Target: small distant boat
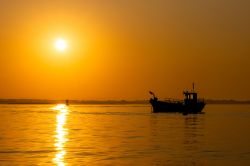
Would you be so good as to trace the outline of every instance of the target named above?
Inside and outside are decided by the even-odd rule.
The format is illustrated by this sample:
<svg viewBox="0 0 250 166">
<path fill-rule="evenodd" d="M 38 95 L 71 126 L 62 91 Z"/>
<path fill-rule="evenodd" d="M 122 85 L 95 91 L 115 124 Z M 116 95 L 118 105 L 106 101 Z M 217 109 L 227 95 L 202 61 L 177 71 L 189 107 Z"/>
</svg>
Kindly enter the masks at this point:
<svg viewBox="0 0 250 166">
<path fill-rule="evenodd" d="M 175 100 L 171 99 L 163 101 L 158 100 L 158 99 L 153 92 L 150 91 L 149 93 L 153 96 L 149 101 L 152 106 L 153 110 L 154 113 L 163 112 L 177 112 L 185 114 L 194 114 L 201 113 L 206 104 L 205 104 L 204 100 L 198 100 L 198 96 L 196 92 L 194 90 L 194 83 L 193 85 L 193 91 L 189 92 L 190 91 L 185 91 L 183 92 L 184 96 L 184 100 Z"/>
<path fill-rule="evenodd" d="M 68 107 L 69 103 L 69 100 L 65 100 L 65 103 Z"/>
</svg>

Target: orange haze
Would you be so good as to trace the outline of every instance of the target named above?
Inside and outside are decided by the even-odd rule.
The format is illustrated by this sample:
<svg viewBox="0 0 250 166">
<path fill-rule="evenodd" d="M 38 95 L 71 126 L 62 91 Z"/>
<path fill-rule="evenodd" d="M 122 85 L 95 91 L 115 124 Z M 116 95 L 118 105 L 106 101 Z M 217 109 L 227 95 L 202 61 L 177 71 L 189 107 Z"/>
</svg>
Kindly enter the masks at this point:
<svg viewBox="0 0 250 166">
<path fill-rule="evenodd" d="M 137 0 L 82 1 L 50 0 L 37 1 L 29 0 L 1 0 L 0 5 L 0 98 L 80 99 L 95 99 L 99 100 L 114 99 L 145 99 L 149 97 L 148 90 L 152 90 L 160 97 L 181 97 L 182 90 L 190 88 L 193 81 L 197 83 L 197 90 L 206 98 L 230 99 L 250 99 L 250 9 L 249 11 L 250 1 L 244 0 L 229 0 L 175 1 L 157 0 L 153 1 Z M 52 45 L 57 37 L 63 37 L 70 44 L 65 52 L 57 52 Z"/>
</svg>

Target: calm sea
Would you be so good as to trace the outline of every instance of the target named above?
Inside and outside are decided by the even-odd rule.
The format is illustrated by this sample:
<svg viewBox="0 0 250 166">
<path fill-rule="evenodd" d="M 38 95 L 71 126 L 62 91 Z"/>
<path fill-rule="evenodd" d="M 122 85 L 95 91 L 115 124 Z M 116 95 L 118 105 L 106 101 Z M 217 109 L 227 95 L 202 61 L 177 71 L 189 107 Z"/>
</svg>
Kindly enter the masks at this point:
<svg viewBox="0 0 250 166">
<path fill-rule="evenodd" d="M 205 114 L 183 116 L 182 114 L 161 113 L 157 114 L 151 114 L 151 107 L 144 105 L 107 106 L 87 105 L 0 105 L 0 165 L 56 165 L 60 166 L 69 165 L 157 165 L 178 165 L 182 166 L 197 165 L 250 165 L 250 105 L 207 105 L 205 109 Z"/>
</svg>

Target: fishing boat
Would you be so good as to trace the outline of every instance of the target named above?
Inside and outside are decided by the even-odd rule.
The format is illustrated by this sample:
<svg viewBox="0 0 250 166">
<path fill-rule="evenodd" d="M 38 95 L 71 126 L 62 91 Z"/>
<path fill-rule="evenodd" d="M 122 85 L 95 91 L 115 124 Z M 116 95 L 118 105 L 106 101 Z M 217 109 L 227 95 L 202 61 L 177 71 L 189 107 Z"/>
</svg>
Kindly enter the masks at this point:
<svg viewBox="0 0 250 166">
<path fill-rule="evenodd" d="M 174 112 L 186 114 L 194 114 L 201 113 L 206 104 L 205 105 L 204 99 L 199 101 L 197 93 L 194 89 L 194 83 L 193 86 L 193 90 L 191 91 L 185 91 L 183 92 L 184 98 L 184 100 L 175 100 L 171 99 L 167 100 L 158 100 L 158 99 L 153 92 L 149 92 L 152 96 L 149 101 L 152 106 L 152 111 L 153 113 L 164 112 Z"/>
</svg>

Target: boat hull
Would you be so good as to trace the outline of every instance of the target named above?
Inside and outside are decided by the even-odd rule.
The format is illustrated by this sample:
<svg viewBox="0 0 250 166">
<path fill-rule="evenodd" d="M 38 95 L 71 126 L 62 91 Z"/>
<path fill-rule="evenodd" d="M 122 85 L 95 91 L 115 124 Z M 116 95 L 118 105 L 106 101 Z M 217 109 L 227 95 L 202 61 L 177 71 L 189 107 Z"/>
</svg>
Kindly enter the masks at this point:
<svg viewBox="0 0 250 166">
<path fill-rule="evenodd" d="M 171 102 L 160 101 L 152 99 L 151 98 L 150 102 L 152 106 L 153 110 L 154 113 L 163 112 L 173 112 L 186 114 L 193 113 L 193 114 L 197 113 L 201 113 L 204 107 L 205 107 L 205 103 L 203 102 L 199 102 L 192 104 L 187 104 L 185 105 L 184 103 L 180 102 L 175 103 Z"/>
</svg>

